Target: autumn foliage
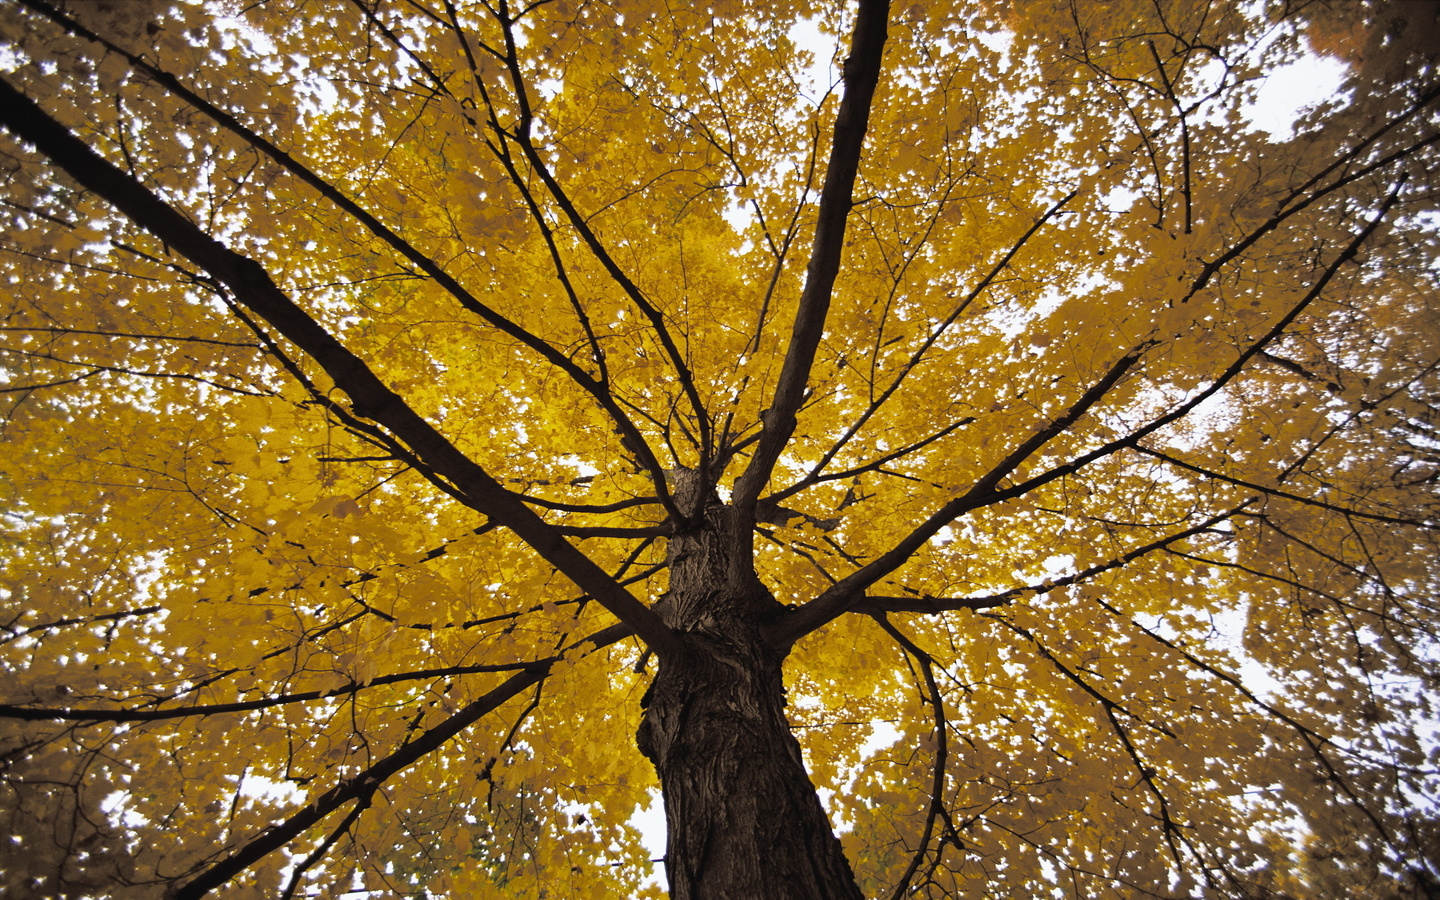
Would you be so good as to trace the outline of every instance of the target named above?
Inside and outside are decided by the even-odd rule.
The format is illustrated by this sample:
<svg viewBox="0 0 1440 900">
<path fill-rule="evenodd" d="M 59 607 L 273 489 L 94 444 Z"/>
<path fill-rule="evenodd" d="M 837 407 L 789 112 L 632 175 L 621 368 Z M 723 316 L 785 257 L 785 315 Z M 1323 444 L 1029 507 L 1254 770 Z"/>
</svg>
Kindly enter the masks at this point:
<svg viewBox="0 0 1440 900">
<path fill-rule="evenodd" d="M 12 897 L 649 897 L 930 897 L 1399 898 L 1438 896 L 1440 529 L 1440 81 L 1436 8 L 1425 3 L 1156 0 L 826 4 L 450 0 L 11 0 L 0 7 L 0 523 L 0 883 Z M 1294 116 L 1256 101 L 1295 71 L 1335 74 Z M 637 816 L 663 793 L 670 836 L 663 867 L 641 841 Z"/>
</svg>

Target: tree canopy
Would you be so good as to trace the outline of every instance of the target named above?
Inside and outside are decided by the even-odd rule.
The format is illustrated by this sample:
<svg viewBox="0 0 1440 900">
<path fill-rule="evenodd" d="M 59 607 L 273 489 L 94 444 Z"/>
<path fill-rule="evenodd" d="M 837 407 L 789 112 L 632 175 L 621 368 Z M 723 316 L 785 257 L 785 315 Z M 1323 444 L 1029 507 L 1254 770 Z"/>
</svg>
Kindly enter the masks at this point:
<svg viewBox="0 0 1440 900">
<path fill-rule="evenodd" d="M 0 436 L 0 874 L 12 897 L 603 897 L 684 896 L 1383 898 L 1440 896 L 1437 711 L 1440 484 L 1440 81 L 1436 6 L 1424 3 L 1174 0 L 655 4 L 639 0 L 15 1 L 0 6 Z M 1338 85 L 1292 117 L 1260 104 L 1268 79 L 1303 71 L 1337 73 Z M 663 789 L 670 839 L 663 870 L 641 841 L 636 818 Z M 777 886 L 747 893 L 757 863 Z"/>
</svg>

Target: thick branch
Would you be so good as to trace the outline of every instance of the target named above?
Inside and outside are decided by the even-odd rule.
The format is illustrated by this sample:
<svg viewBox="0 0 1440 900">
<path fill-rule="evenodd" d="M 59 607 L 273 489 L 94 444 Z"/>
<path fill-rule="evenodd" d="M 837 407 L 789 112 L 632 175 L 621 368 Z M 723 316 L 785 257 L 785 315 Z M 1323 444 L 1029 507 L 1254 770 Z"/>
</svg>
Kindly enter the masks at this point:
<svg viewBox="0 0 1440 900">
<path fill-rule="evenodd" d="M 756 450 L 742 476 L 736 482 L 733 502 L 743 516 L 749 516 L 794 429 L 824 327 L 840 265 L 846 229 L 875 87 L 878 82 L 887 32 L 889 0 L 860 0 L 850 54 L 843 67 L 844 93 L 835 124 L 829 162 L 820 197 L 815 237 L 787 353 L 770 407 L 762 414 L 763 430 Z"/>
<path fill-rule="evenodd" d="M 443 436 L 394 392 L 359 358 L 280 290 L 262 266 L 215 240 L 127 173 L 104 159 L 7 82 L 0 80 L 0 124 L 30 143 L 79 184 L 99 196 L 230 289 L 238 301 L 269 324 L 322 367 L 338 387 L 348 395 L 356 415 L 373 420 L 404 441 L 425 464 L 456 486 L 468 505 L 498 521 L 640 635 L 661 656 L 673 649 L 674 638 L 659 618 Z"/>
<path fill-rule="evenodd" d="M 604 378 L 593 378 L 558 349 L 480 301 L 437 263 L 325 179 L 224 110 L 217 107 L 184 85 L 173 75 L 128 52 L 60 12 L 42 0 L 22 1 L 70 32 L 105 46 L 106 50 L 124 57 L 137 71 L 201 113 L 313 189 L 359 223 L 455 298 L 460 305 L 498 330 L 535 351 L 592 396 L 623 433 L 631 437 L 648 468 L 658 473 L 661 469 L 633 422 L 625 415 L 611 395 Z M 671 512 L 662 477 L 655 477 L 661 501 Z M 517 187 L 529 197 L 517 173 L 511 173 Z M 445 82 L 436 78 L 437 87 L 443 88 Z"/>
</svg>

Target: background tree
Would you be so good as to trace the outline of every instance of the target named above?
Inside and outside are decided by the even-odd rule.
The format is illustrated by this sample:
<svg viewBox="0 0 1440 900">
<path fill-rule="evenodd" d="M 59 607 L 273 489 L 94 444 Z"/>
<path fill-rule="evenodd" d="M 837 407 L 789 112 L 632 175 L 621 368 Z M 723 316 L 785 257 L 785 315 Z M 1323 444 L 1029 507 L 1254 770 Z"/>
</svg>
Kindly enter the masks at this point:
<svg viewBox="0 0 1440 900">
<path fill-rule="evenodd" d="M 0 867 L 10 896 L 641 896 L 659 894 L 633 819 L 659 786 L 670 830 L 664 868 L 674 897 L 1434 897 L 1436 749 L 1437 303 L 1435 7 L 1430 4 L 1141 2 L 672 6 L 563 0 L 297 0 L 186 5 L 25 0 L 0 6 L 4 188 L 3 467 L 5 542 Z M 1344 67 L 1342 89 L 1298 121 L 1256 121 L 1255 96 L 1270 74 L 1311 53 Z"/>
</svg>

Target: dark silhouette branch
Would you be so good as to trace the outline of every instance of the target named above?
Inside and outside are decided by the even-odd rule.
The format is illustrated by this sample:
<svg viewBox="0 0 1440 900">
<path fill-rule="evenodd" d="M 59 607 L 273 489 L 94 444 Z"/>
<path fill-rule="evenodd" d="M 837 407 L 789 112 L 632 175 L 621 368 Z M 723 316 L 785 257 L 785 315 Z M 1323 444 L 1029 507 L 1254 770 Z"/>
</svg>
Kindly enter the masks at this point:
<svg viewBox="0 0 1440 900">
<path fill-rule="evenodd" d="M 1285 208 L 1336 172 L 1353 163 L 1371 146 L 1377 143 L 1387 134 L 1418 116 L 1424 109 L 1440 99 L 1440 83 L 1429 88 L 1401 113 L 1389 119 L 1306 181 L 1294 188 L 1279 204 L 1279 208 Z M 1369 165 L 1352 170 L 1349 174 L 1334 183 L 1338 187 L 1349 183 L 1397 160 L 1395 152 Z M 1433 134 L 1423 142 L 1397 152 L 1407 156 L 1440 138 L 1440 134 Z"/>
<path fill-rule="evenodd" d="M 407 768 L 519 694 L 541 681 L 554 663 L 553 659 L 545 664 L 517 674 L 363 771 L 338 783 L 282 822 L 270 827 L 225 859 L 213 865 L 171 894 L 171 900 L 195 900 L 230 881 L 271 853 L 283 847 L 345 804 L 368 797 L 387 780 Z M 615 625 L 572 645 L 571 650 L 588 643 L 598 650 L 631 634 L 627 626 Z"/>
<path fill-rule="evenodd" d="M 1239 677 L 1202 660 L 1184 647 L 1135 620 L 1101 597 L 1096 602 L 1108 612 L 1130 625 L 1157 643 L 1180 656 L 1197 669 L 1206 673 L 1231 687 L 1251 704 L 1294 730 L 1310 752 L 1323 773 L 1325 780 L 1333 785 L 1368 821 L 1378 834 L 1389 844 L 1395 845 L 1392 835 L 1373 810 L 1362 801 L 1356 790 L 1324 752 L 1327 746 L 1343 753 L 1351 751 L 1298 720 L 1294 715 L 1263 699 L 1244 685 Z"/>
<path fill-rule="evenodd" d="M 805 207 L 804 196 L 813 188 L 818 160 L 821 134 L 818 123 L 812 123 L 812 136 L 807 154 L 804 179 L 789 220 L 778 244 L 763 214 L 758 200 L 751 199 L 751 205 L 764 232 L 767 244 L 775 260 L 757 313 L 753 332 L 743 352 L 747 355 L 758 351 L 769 317 L 769 310 L 790 254 L 799 233 L 802 214 Z"/>
<path fill-rule="evenodd" d="M 1304 210 L 1325 198 L 1364 178 L 1400 163 L 1429 145 L 1440 142 L 1440 133 L 1434 133 L 1355 170 L 1295 202 L 1298 193 L 1294 193 L 1282 203 L 1273 216 L 1234 244 L 1229 250 L 1207 263 L 1178 302 L 1185 303 L 1197 296 L 1221 268 L 1233 261 L 1261 239 Z M 1407 112 L 1401 119 L 1417 113 L 1422 108 L 1440 97 L 1440 88 L 1428 94 L 1425 100 Z M 1394 204 L 1400 185 L 1396 189 L 1385 202 L 1386 212 Z M 1376 218 L 1363 233 L 1366 237 L 1384 216 Z M 1369 138 L 1374 139 L 1388 130 L 1393 121 Z M 1311 185 L 1317 182 L 1318 176 L 1306 184 Z M 1353 251 L 1349 251 L 1348 259 L 1353 257 Z M 1368 140 L 1359 147 L 1368 145 Z"/>
<path fill-rule="evenodd" d="M 656 497 L 637 497 L 605 504 L 597 504 L 593 505 L 561 502 L 522 494 L 518 495 L 522 502 L 540 508 L 564 512 L 603 514 L 646 505 L 658 505 L 661 501 Z"/>
<path fill-rule="evenodd" d="M 371 688 L 410 681 L 470 674 L 525 671 L 552 665 L 558 656 L 533 662 L 497 665 L 452 666 L 383 676 L 362 682 L 353 681 L 331 688 L 293 693 L 230 703 L 205 704 L 159 709 L 95 709 L 40 707 L 0 704 L 0 718 L 36 721 L 75 721 L 92 724 L 154 721 L 245 712 L 358 693 Z"/>
<path fill-rule="evenodd" d="M 498 521 L 640 635 L 662 657 L 675 646 L 675 639 L 660 619 L 436 430 L 395 393 L 360 359 L 281 291 L 261 265 L 219 243 L 128 174 L 99 155 L 6 81 L 0 81 L 0 120 L 12 133 L 33 145 L 74 180 L 106 201 L 229 288 L 239 303 L 264 320 L 317 363 L 350 398 L 354 415 L 376 422 L 401 439 L 428 466 L 455 486 L 470 506 Z"/>
<path fill-rule="evenodd" d="M 949 423 L 931 435 L 897 449 L 871 461 L 837 472 L 821 474 L 818 467 L 794 485 L 763 498 L 759 503 L 777 502 L 815 484 L 855 477 L 871 472 L 883 474 L 896 474 L 883 468 L 889 463 L 918 451 L 963 427 L 976 421 L 974 416 L 967 416 Z"/>
<path fill-rule="evenodd" d="M 1167 425 L 1179 421 L 1239 376 L 1248 363 L 1281 335 L 1318 298 L 1343 264 L 1349 261 L 1385 219 L 1397 201 L 1405 180 L 1402 176 L 1365 227 L 1358 232 L 1296 303 L 1263 335 L 1238 355 L 1237 359 L 1203 389 L 1192 394 L 1184 403 L 1137 429 L 1071 461 L 1002 490 L 999 483 L 1056 436 L 1067 431 L 1091 407 L 1109 392 L 1155 341 L 1138 344 L 1061 416 L 1035 433 L 959 497 L 946 504 L 892 548 L 772 626 L 770 640 L 785 646 L 847 611 L 871 585 L 898 567 L 943 527 L 971 510 L 1018 497 L 1126 448 L 1130 448 Z"/>
<path fill-rule="evenodd" d="M 1431 530 L 1440 529 L 1440 523 L 1414 518 L 1361 511 L 1301 495 L 1275 487 L 1267 486 L 1225 474 L 1178 458 L 1174 456 L 1137 443 L 1132 448 L 1137 452 L 1153 457 L 1173 466 L 1199 475 L 1206 478 L 1261 492 L 1266 495 L 1337 513 L 1343 516 Z"/>
<path fill-rule="evenodd" d="M 1122 449 L 1133 447 L 1147 436 L 1184 417 L 1236 378 L 1249 362 L 1279 337 L 1323 291 L 1343 264 L 1354 257 L 1359 248 L 1379 226 L 1397 201 L 1404 179 L 1399 180 L 1371 220 L 1350 241 L 1297 303 L 1204 389 L 1193 394 L 1186 402 L 1126 435 L 1066 463 L 1011 487 L 999 489 L 1000 482 L 1059 434 L 1064 433 L 1093 405 L 1102 399 L 1156 341 L 1150 340 L 1137 345 L 1063 414 L 1031 436 L 957 499 L 950 501 L 888 551 L 845 578 L 773 626 L 770 639 L 783 647 L 847 611 L 869 586 L 899 566 L 944 526 L 973 509 L 1021 496 Z"/>
<path fill-rule="evenodd" d="M 1175 740 L 1175 734 L 1161 724 L 1143 719 L 1100 691 L 1063 662 L 1028 629 L 995 614 L 986 615 L 1031 644 L 1039 655 L 1060 674 L 1099 704 L 1112 729 L 1143 782 L 1156 801 L 1163 834 L 1177 867 L 1183 866 L 1179 845 L 1183 842 L 1192 853 L 1196 852 L 1172 814 L 1169 801 L 1156 783 L 1156 770 L 1145 762 L 1127 730 L 1115 714 L 1123 713 L 1126 717 Z"/>
<path fill-rule="evenodd" d="M 33 327 L 0 327 L 0 333 L 26 333 L 49 334 L 59 336 L 81 335 L 143 341 L 156 341 L 199 344 L 231 348 L 257 350 L 262 348 L 252 342 L 228 341 L 191 335 L 186 336 L 151 333 L 136 333 L 81 329 L 53 326 Z"/>
<path fill-rule="evenodd" d="M 673 531 L 673 526 L 667 523 L 662 525 L 644 526 L 591 526 L 558 524 L 551 526 L 561 535 L 582 539 L 604 537 L 626 539 L 639 539 L 669 536 Z"/>
<path fill-rule="evenodd" d="M 825 479 L 820 474 L 878 410 L 896 393 L 911 372 L 919 366 L 933 346 L 958 319 L 1010 264 L 1014 258 L 1043 226 L 1063 209 L 1079 192 L 1075 191 L 1068 194 L 1045 211 L 1008 250 L 979 282 L 931 332 L 927 338 L 902 367 L 879 397 L 874 399 L 856 421 L 849 425 L 841 436 L 826 452 L 806 476 L 795 484 L 770 496 L 778 501 Z M 885 457 L 881 463 L 898 457 L 898 453 Z M 967 419 L 951 428 L 974 419 Z"/>
<path fill-rule="evenodd" d="M 943 527 L 964 513 L 997 501 L 1002 496 L 997 490 L 999 483 L 1047 443 L 1065 432 L 1096 403 L 1108 393 L 1140 358 L 1138 349 L 1123 357 L 1066 411 L 1036 432 L 990 470 L 962 495 L 944 506 L 898 542 L 894 547 L 840 581 L 772 626 L 768 638 L 777 645 L 785 646 L 848 611 L 868 587 L 900 566 Z"/>
<path fill-rule="evenodd" d="M 843 67 L 844 89 L 835 125 L 827 171 L 820 195 L 817 224 L 804 287 L 798 305 L 787 352 L 770 406 L 762 415 L 763 431 L 751 460 L 735 484 L 732 501 L 742 516 L 750 516 L 795 428 L 797 414 L 804 401 L 814 358 L 821 340 L 843 252 L 844 237 L 853 202 L 853 192 L 869 118 L 871 104 L 881 68 L 888 25 L 889 0 L 860 0 L 853 32 L 851 51 Z"/>
<path fill-rule="evenodd" d="M 663 467 L 636 424 L 624 411 L 620 402 L 611 391 L 607 360 L 582 303 L 571 282 L 551 226 L 544 216 L 534 192 L 529 187 L 507 142 L 518 142 L 513 134 L 502 126 L 496 106 L 479 75 L 472 72 L 475 85 L 488 112 L 488 124 L 496 139 L 482 131 L 479 137 L 504 169 L 512 185 L 524 200 L 528 212 L 545 242 L 554 268 L 570 303 L 587 335 L 600 376 L 590 391 L 614 421 L 625 446 L 649 476 L 657 496 L 668 517 L 677 522 L 684 518 L 670 496 Z M 441 81 L 436 86 L 436 90 L 447 90 Z M 457 33 L 464 34 L 456 24 Z M 526 163 L 534 165 L 527 156 Z"/>
<path fill-rule="evenodd" d="M 150 615 L 161 611 L 159 604 L 130 610 L 125 610 L 101 614 L 70 617 L 17 629 L 13 621 L 3 627 L 9 632 L 0 637 L 0 643 L 5 643 L 35 633 L 75 625 L 87 625 L 104 621 L 116 621 Z"/>
<path fill-rule="evenodd" d="M 891 894 L 891 900 L 901 900 L 908 892 L 910 883 L 924 861 L 937 818 L 945 815 L 944 790 L 948 757 L 947 722 L 942 695 L 934 676 L 932 657 L 891 624 L 882 612 L 873 617 L 880 627 L 896 641 L 915 661 L 920 668 L 925 684 L 928 702 L 932 705 L 936 746 L 932 767 L 932 781 L 925 823 L 919 843 L 908 865 Z M 947 835 L 943 835 L 936 849 L 936 866 L 944 850 Z"/>
<path fill-rule="evenodd" d="M 1271 329 L 1238 355 L 1235 361 L 1201 390 L 1194 393 L 1182 404 L 1141 427 L 1094 450 L 1032 478 L 996 493 L 988 502 L 998 502 L 1020 496 L 1124 449 L 1133 449 L 1143 440 L 1166 426 L 1182 419 L 1237 378 L 1250 362 L 1283 334 L 1294 321 L 1319 297 L 1341 267 L 1353 258 L 1360 248 L 1385 219 L 1396 202 L 1405 180 L 1402 176 L 1373 217 L 1350 241 L 1303 296 L 1276 323 Z"/>
<path fill-rule="evenodd" d="M 438 490 L 463 504 L 467 501 L 462 492 L 452 483 L 438 474 L 393 436 L 362 418 L 315 383 L 302 367 L 272 335 L 234 299 L 223 284 L 210 282 L 206 285 L 226 306 L 232 314 L 255 334 L 265 349 L 286 373 L 309 394 L 310 402 L 323 411 L 359 440 L 383 450 L 393 459 L 417 473 Z"/>
<path fill-rule="evenodd" d="M 250 390 L 191 373 L 133 369 L 128 367 L 108 365 L 62 357 L 54 354 L 5 348 L 0 348 L 0 353 L 8 353 L 28 359 L 43 361 L 88 370 L 70 378 L 60 379 L 45 383 L 24 384 L 0 388 L 0 393 L 20 393 L 80 382 L 101 374 L 112 374 L 138 378 L 169 379 L 194 382 L 224 392 L 253 397 L 267 396 L 266 392 Z"/>
<path fill-rule="evenodd" d="M 1184 234 L 1192 233 L 1194 199 L 1193 194 L 1191 149 L 1191 139 L 1188 118 L 1189 112 L 1177 95 L 1174 85 L 1158 52 L 1153 41 L 1146 41 L 1164 88 L 1163 94 L 1174 108 L 1180 126 L 1181 138 L 1181 158 L 1180 162 L 1183 183 L 1180 190 L 1184 201 Z"/>
<path fill-rule="evenodd" d="M 1169 550 L 1174 544 L 1202 534 L 1216 533 L 1216 526 L 1242 513 L 1259 499 L 1252 498 L 1234 507 L 1210 517 L 1191 527 L 1130 550 L 1123 554 L 1070 575 L 1037 584 L 1014 588 L 995 594 L 967 597 L 935 597 L 927 595 L 901 596 L 868 595 L 853 607 L 852 612 L 870 615 L 889 612 L 932 614 L 962 610 L 978 611 L 999 607 L 1026 596 L 1037 596 L 1092 580 L 1103 573 L 1121 568 L 1142 557 L 1161 550 Z"/>
<path fill-rule="evenodd" d="M 501 0 L 497 14 L 505 39 L 505 64 L 509 74 L 512 90 L 519 107 L 519 120 L 512 129 L 504 129 L 492 114 L 492 125 L 498 133 L 515 142 L 530 167 L 539 177 L 549 194 L 591 253 L 614 282 L 647 319 L 666 354 L 691 407 L 701 436 L 699 468 L 704 472 L 713 460 L 714 447 L 709 415 L 701 399 L 689 366 L 670 332 L 663 313 L 656 307 L 616 261 L 553 174 L 532 138 L 534 116 L 520 64 L 514 30 L 518 17 L 510 17 L 506 3 Z"/>
<path fill-rule="evenodd" d="M 288 883 L 281 895 L 281 900 L 291 900 L 305 872 L 322 859 L 342 836 L 349 831 L 362 813 L 371 806 L 374 792 L 373 787 L 369 792 L 360 793 L 351 809 L 333 831 L 323 840 L 319 846 L 293 869 Z"/>
<path fill-rule="evenodd" d="M 220 109 L 182 84 L 178 78 L 98 35 L 42 0 L 21 0 L 25 4 L 71 32 L 101 45 L 108 51 L 124 57 L 131 66 L 155 83 L 208 117 L 223 129 L 237 137 L 313 189 L 363 226 L 456 299 L 460 305 L 500 331 L 533 350 L 563 372 L 595 399 L 623 432 L 638 437 L 638 430 L 616 405 L 603 381 L 592 377 L 556 348 L 483 303 L 451 276 L 438 264 L 325 179 L 224 110 Z M 662 478 L 657 490 L 663 492 L 664 486 Z M 662 493 L 662 502 L 669 498 Z"/>
</svg>

